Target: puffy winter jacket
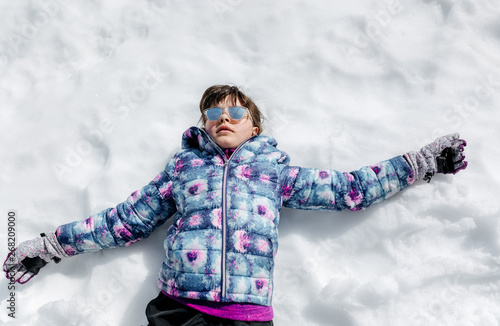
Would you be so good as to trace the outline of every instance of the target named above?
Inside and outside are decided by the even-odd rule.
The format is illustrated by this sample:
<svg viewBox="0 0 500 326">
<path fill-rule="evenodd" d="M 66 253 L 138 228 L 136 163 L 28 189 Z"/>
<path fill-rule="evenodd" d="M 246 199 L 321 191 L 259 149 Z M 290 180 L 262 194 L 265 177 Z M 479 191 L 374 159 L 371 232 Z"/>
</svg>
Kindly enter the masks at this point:
<svg viewBox="0 0 500 326">
<path fill-rule="evenodd" d="M 127 246 L 148 236 L 173 215 L 173 225 L 168 229 L 164 244 L 166 256 L 159 275 L 159 286 L 166 293 L 180 297 L 226 302 L 244 302 L 270 306 L 272 297 L 274 260 L 278 247 L 277 229 L 281 207 L 321 210 L 363 209 L 394 194 L 413 183 L 413 173 L 404 158 L 400 156 L 350 173 L 289 166 L 289 156 L 276 148 L 277 142 L 268 136 L 253 136 L 237 148 L 229 159 L 204 131 L 193 126 L 184 133 L 181 150 L 168 162 L 165 169 L 155 179 L 114 208 L 109 208 L 84 220 L 60 226 L 55 234 L 68 255 L 72 255 L 120 246 Z"/>
</svg>

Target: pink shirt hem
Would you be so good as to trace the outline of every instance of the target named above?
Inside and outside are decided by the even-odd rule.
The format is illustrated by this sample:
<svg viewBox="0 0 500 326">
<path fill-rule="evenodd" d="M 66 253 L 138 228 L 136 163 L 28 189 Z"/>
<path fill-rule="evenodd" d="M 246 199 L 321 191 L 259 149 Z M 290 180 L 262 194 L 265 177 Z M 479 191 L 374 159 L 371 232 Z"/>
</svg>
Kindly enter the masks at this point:
<svg viewBox="0 0 500 326">
<path fill-rule="evenodd" d="M 224 303 L 200 300 L 181 298 L 172 296 L 163 292 L 167 297 L 180 303 L 206 314 L 226 319 L 246 321 L 259 321 L 263 322 L 273 320 L 274 314 L 272 306 L 265 306 L 249 303 Z"/>
</svg>

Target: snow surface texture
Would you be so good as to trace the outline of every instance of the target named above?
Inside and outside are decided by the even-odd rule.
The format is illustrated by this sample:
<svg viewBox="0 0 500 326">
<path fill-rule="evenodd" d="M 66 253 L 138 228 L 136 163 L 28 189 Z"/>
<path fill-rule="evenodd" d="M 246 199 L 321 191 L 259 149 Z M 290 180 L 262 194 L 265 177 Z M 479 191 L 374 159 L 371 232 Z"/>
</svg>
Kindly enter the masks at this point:
<svg viewBox="0 0 500 326">
<path fill-rule="evenodd" d="M 500 29 L 498 0 L 453 0 L 255 1 L 230 0 L 212 1 L 62 1 L 1 1 L 0 38 L 1 217 L 0 256 L 7 256 L 7 219 L 10 209 L 16 212 L 16 234 L 18 243 L 121 202 L 155 176 L 180 145 L 181 133 L 199 120 L 198 104 L 203 91 L 212 84 L 229 83 L 240 86 L 258 103 L 267 118 L 266 129 L 292 157 L 292 164 L 349 171 L 417 149 L 443 134 L 457 131 L 469 142 L 466 151 L 469 168 L 454 176 L 435 175 L 430 184 L 421 181 L 385 202 L 361 212 L 315 212 L 283 209 L 280 227 L 280 249 L 276 260 L 274 308 L 276 325 L 498 325 L 500 320 L 500 226 L 499 175 Z M 162 241 L 168 224 L 147 239 L 130 247 L 74 257 L 45 267 L 35 279 L 15 289 L 16 319 L 8 317 L 8 281 L 0 280 L 1 323 L 8 325 L 145 325 L 144 307 L 157 293 L 157 276 L 163 257 Z"/>
</svg>

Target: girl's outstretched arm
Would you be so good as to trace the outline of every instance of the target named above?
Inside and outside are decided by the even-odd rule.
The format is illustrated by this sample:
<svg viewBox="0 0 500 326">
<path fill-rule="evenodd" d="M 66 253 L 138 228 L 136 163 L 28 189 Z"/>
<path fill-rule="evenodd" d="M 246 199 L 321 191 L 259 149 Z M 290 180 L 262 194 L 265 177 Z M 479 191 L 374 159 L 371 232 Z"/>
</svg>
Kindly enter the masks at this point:
<svg viewBox="0 0 500 326">
<path fill-rule="evenodd" d="M 414 182 L 411 168 L 402 155 L 370 166 L 366 166 L 356 171 L 348 172 L 341 172 L 329 169 L 324 170 L 291 166 L 284 169 L 286 175 L 284 185 L 282 189 L 284 206 L 292 208 L 315 210 L 332 210 L 339 211 L 345 209 L 356 211 L 366 208 L 377 202 L 381 201 L 404 189 Z"/>
<path fill-rule="evenodd" d="M 366 208 L 389 197 L 411 185 L 417 180 L 425 177 L 429 179 L 435 173 L 455 173 L 466 168 L 467 164 L 463 152 L 466 142 L 459 138 L 459 134 L 452 134 L 437 139 L 430 144 L 417 151 L 413 151 L 373 165 L 364 167 L 356 171 L 344 173 L 333 170 L 323 170 L 290 166 L 285 168 L 281 175 L 283 206 L 302 209 L 321 210 L 338 210 L 349 209 L 354 211 Z"/>
<path fill-rule="evenodd" d="M 177 209 L 171 193 L 171 182 L 168 175 L 163 170 L 154 180 L 140 190 L 134 192 L 123 202 L 113 208 L 109 208 L 91 216 L 85 220 L 74 222 L 60 226 L 56 231 L 57 239 L 69 256 L 110 248 L 128 246 L 135 242 L 147 238 L 153 231 L 164 223 Z"/>
<path fill-rule="evenodd" d="M 60 226 L 56 231 L 22 243 L 9 255 L 4 263 L 3 269 L 9 279 L 21 283 L 25 283 L 38 273 L 41 268 L 53 260 L 57 263 L 63 258 L 108 248 L 127 246 L 142 239 L 146 238 L 176 212 L 176 206 L 171 193 L 171 182 L 164 170 L 152 181 L 141 189 L 133 193 L 123 202 L 113 208 L 109 208 L 91 216 L 85 220 L 74 222 Z"/>
</svg>

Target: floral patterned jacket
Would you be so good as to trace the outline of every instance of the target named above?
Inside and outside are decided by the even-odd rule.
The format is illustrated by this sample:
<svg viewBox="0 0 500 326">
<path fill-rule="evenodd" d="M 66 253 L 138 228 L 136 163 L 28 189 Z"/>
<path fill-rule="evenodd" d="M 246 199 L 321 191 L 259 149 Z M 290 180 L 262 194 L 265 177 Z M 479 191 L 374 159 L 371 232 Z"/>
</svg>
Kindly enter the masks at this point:
<svg viewBox="0 0 500 326">
<path fill-rule="evenodd" d="M 56 230 L 56 236 L 68 255 L 73 255 L 131 244 L 147 237 L 170 217 L 174 219 L 164 241 L 166 256 L 159 275 L 159 286 L 166 293 L 180 297 L 222 302 L 240 302 L 270 305 L 272 299 L 274 259 L 278 248 L 277 226 L 281 207 L 320 210 L 362 209 L 387 198 L 413 183 L 413 172 L 404 158 L 400 156 L 349 173 L 289 166 L 289 156 L 276 148 L 277 144 L 273 138 L 265 136 L 254 136 L 239 146 L 229 159 L 202 129 L 192 127 L 183 134 L 182 148 L 168 163 L 163 171 L 147 185 L 132 194 L 122 203 L 91 216 L 85 220 L 62 225 Z"/>
</svg>

